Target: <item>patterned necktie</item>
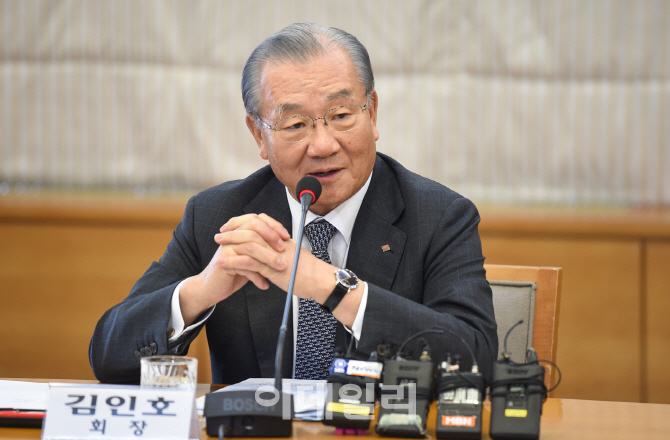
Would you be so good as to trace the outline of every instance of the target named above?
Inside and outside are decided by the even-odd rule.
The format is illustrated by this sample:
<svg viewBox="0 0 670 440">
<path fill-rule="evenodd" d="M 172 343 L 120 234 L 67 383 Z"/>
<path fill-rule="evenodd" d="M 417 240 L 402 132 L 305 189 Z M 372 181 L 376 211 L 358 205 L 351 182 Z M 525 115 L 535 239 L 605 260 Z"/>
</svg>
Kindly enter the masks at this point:
<svg viewBox="0 0 670 440">
<path fill-rule="evenodd" d="M 336 327 L 336 320 L 333 315 L 327 312 L 314 300 L 299 298 L 299 311 L 296 356 L 295 379 L 327 379 L 333 356 Z M 327 250 L 328 244 L 337 231 L 335 227 L 323 219 L 311 223 L 305 226 L 304 232 L 312 247 L 312 254 L 327 263 L 331 263 Z"/>
</svg>

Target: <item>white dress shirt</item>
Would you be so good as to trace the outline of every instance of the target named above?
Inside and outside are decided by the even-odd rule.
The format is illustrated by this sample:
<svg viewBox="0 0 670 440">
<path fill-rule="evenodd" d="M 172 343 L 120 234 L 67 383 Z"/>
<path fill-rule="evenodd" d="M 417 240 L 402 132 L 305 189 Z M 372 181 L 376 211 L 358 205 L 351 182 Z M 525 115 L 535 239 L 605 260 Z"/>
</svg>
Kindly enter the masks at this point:
<svg viewBox="0 0 670 440">
<path fill-rule="evenodd" d="M 306 218 L 305 226 L 315 220 L 323 218 L 337 228 L 337 232 L 331 240 L 328 246 L 328 251 L 332 264 L 340 268 L 345 268 L 348 253 L 351 241 L 352 232 L 357 215 L 371 180 L 371 174 L 363 187 L 354 195 L 325 216 L 321 217 L 308 210 Z M 183 333 L 188 332 L 197 327 L 211 315 L 215 306 L 210 309 L 198 322 L 184 328 L 184 322 L 179 303 L 179 292 L 184 280 L 175 287 L 171 303 L 171 315 L 168 326 L 169 341 L 173 341 L 180 337 Z M 360 305 L 355 320 L 351 329 L 345 327 L 354 337 L 357 342 L 361 335 L 364 315 L 367 303 L 368 291 L 367 283 L 362 283 L 364 289 Z M 302 212 L 300 203 L 294 199 L 286 187 L 286 194 L 292 217 L 292 237 L 297 237 Z M 295 362 L 295 346 L 297 342 L 298 313 L 299 301 L 298 296 L 293 296 L 293 308 L 294 360 Z M 302 246 L 311 252 L 311 246 L 307 238 L 303 234 Z"/>
</svg>

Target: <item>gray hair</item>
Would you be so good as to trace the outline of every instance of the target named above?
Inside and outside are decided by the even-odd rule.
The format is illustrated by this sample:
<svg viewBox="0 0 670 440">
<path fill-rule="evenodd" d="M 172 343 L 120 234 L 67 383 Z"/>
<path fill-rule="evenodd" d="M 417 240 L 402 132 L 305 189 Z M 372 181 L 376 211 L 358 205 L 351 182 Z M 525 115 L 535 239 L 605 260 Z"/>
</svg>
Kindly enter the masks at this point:
<svg viewBox="0 0 670 440">
<path fill-rule="evenodd" d="M 366 103 L 371 102 L 374 85 L 374 78 L 369 56 L 365 47 L 352 35 L 342 30 L 313 23 L 295 23 L 275 33 L 260 44 L 252 53 L 248 59 L 244 68 L 242 78 L 242 94 L 246 112 L 257 120 L 256 122 L 260 128 L 260 72 L 266 62 L 289 62 L 299 64 L 307 63 L 313 58 L 327 53 L 327 45 L 332 44 L 338 46 L 347 52 L 366 91 Z"/>
</svg>

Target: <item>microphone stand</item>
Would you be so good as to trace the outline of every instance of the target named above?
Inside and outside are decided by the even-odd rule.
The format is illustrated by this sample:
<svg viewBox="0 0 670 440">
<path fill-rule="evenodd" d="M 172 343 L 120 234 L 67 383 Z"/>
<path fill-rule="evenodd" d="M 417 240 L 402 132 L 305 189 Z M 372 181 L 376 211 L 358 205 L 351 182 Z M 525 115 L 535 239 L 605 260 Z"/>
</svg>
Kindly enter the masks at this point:
<svg viewBox="0 0 670 440">
<path fill-rule="evenodd" d="M 281 370 L 283 358 L 283 352 L 285 336 L 287 329 L 287 323 L 292 301 L 295 280 L 303 235 L 307 211 L 313 202 L 314 196 L 305 190 L 300 196 L 301 208 L 301 216 L 296 243 L 296 247 L 286 300 L 283 317 L 280 329 L 276 354 L 275 369 L 275 387 L 278 392 L 281 397 L 283 387 Z"/>
<path fill-rule="evenodd" d="M 296 193 L 300 199 L 302 211 L 291 275 L 282 321 L 280 328 L 275 361 L 275 386 L 273 391 L 276 393 L 272 399 L 260 398 L 264 394 L 271 394 L 270 390 L 244 390 L 240 390 L 206 394 L 204 414 L 207 420 L 207 435 L 222 438 L 224 433 L 230 437 L 288 437 L 292 436 L 293 401 L 291 393 L 283 393 L 282 375 L 283 351 L 289 313 L 291 308 L 292 299 L 306 215 L 309 208 L 319 197 L 322 189 L 319 180 L 311 176 L 306 176 L 298 184 Z"/>
</svg>

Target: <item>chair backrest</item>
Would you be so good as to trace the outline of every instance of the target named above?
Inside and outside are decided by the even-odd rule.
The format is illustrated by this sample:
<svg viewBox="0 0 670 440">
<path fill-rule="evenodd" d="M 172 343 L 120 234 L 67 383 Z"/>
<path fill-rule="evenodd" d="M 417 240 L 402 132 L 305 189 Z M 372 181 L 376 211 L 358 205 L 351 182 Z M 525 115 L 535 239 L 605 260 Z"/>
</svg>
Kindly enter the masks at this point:
<svg viewBox="0 0 670 440">
<path fill-rule="evenodd" d="M 492 289 L 495 315 L 498 326 L 499 349 L 502 353 L 504 346 L 504 338 L 509 329 L 521 319 L 525 322 L 510 333 L 507 346 L 513 361 L 525 362 L 526 349 L 532 347 L 536 350 L 538 358 L 556 362 L 557 333 L 560 303 L 562 268 L 554 267 L 542 267 L 495 265 L 485 264 L 487 278 Z M 545 383 L 549 389 L 556 380 L 556 371 L 550 364 L 543 364 L 547 369 Z"/>
</svg>

